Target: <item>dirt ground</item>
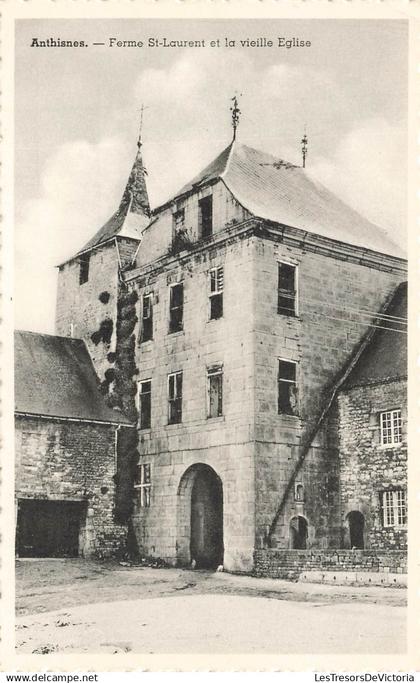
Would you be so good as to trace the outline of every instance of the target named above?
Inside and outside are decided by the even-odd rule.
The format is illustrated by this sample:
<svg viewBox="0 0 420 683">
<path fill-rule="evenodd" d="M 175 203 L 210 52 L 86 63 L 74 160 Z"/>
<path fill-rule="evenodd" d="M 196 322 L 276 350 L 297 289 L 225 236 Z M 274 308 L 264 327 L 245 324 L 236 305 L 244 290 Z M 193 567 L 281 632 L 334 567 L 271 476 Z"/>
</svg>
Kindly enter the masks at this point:
<svg viewBox="0 0 420 683">
<path fill-rule="evenodd" d="M 115 562 L 98 562 L 76 559 L 72 560 L 21 560 L 16 563 L 17 650 L 25 653 L 74 652 L 217 653 L 257 652 L 276 653 L 396 653 L 405 651 L 405 612 L 406 590 L 399 588 L 334 586 L 291 582 L 201 571 L 122 566 Z"/>
</svg>

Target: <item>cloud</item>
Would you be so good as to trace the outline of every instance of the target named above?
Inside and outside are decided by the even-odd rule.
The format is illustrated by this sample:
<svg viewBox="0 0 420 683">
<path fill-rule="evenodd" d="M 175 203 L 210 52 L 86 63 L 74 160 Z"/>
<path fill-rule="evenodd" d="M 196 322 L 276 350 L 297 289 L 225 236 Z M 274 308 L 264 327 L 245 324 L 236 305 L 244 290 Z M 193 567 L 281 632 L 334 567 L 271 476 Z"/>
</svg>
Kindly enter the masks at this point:
<svg viewBox="0 0 420 683">
<path fill-rule="evenodd" d="M 242 111 L 239 132 L 239 141 L 300 164 L 300 144 L 304 123 L 308 124 L 309 148 L 308 167 L 315 176 L 341 198 L 372 220 L 390 229 L 390 233 L 401 243 L 405 232 L 405 138 L 403 130 L 382 119 L 356 120 L 343 93 L 342 84 L 336 83 L 329 74 L 310 66 L 302 67 L 282 62 L 269 66 L 258 66 L 243 52 L 230 53 L 228 69 L 224 53 L 184 53 L 166 69 L 145 68 L 133 86 L 132 107 L 146 104 L 143 138 L 143 154 L 148 173 L 148 189 L 152 206 L 157 206 L 177 191 L 230 143 L 232 133 L 229 106 L 234 92 L 242 93 L 239 104 Z M 129 140 L 125 130 L 120 130 L 117 136 L 105 138 L 94 144 L 80 139 L 63 145 L 45 160 L 41 175 L 41 197 L 24 202 L 18 216 L 16 232 L 16 315 L 18 327 L 52 332 L 55 306 L 55 265 L 78 251 L 117 208 L 136 151 L 135 140 Z M 42 292 L 43 308 L 33 305 L 33 292 Z M 125 113 L 120 109 L 113 112 L 113 121 L 124 120 Z"/>
<path fill-rule="evenodd" d="M 310 173 L 336 193 L 339 197 L 372 221 L 387 229 L 392 239 L 405 248 L 406 240 L 406 132 L 382 119 L 371 119 L 349 132 L 341 141 L 330 159 L 320 158 L 310 167 Z"/>
<path fill-rule="evenodd" d="M 65 144 L 47 159 L 41 179 L 42 194 L 39 198 L 25 202 L 18 215 L 15 236 L 15 306 L 17 327 L 40 331 L 54 331 L 56 265 L 77 252 L 90 237 L 94 234 L 116 209 L 132 163 L 122 141 L 118 137 L 105 139 L 96 145 L 80 140 Z M 34 306 L 34 294 L 41 293 L 43 306 Z"/>
</svg>

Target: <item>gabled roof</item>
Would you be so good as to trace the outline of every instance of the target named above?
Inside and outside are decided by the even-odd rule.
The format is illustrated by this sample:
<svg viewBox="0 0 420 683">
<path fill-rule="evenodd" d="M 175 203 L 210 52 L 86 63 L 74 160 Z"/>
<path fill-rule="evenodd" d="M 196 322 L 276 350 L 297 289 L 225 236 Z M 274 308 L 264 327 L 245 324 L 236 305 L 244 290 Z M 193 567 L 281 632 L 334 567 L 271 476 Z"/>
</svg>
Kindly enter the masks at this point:
<svg viewBox="0 0 420 683">
<path fill-rule="evenodd" d="M 310 175 L 310 171 L 294 165 L 265 153 L 235 142 L 230 145 L 210 164 L 189 183 L 180 190 L 175 199 L 193 191 L 219 178 L 223 181 L 237 201 L 254 216 L 313 233 L 335 240 L 402 258 L 405 256 L 401 248 L 396 245 L 384 229 L 372 223 L 342 201 Z"/>
<path fill-rule="evenodd" d="M 398 286 L 390 303 L 382 318 L 375 323 L 379 327 L 375 331 L 367 347 L 346 381 L 345 389 L 360 385 L 395 379 L 407 376 L 407 337 L 406 333 L 407 309 L 407 283 L 403 283 Z"/>
<path fill-rule="evenodd" d="M 115 237 L 123 237 L 140 240 L 142 232 L 149 222 L 151 213 L 145 178 L 146 174 L 142 158 L 140 140 L 137 153 L 118 209 L 111 217 L 84 246 L 77 254 L 83 253 Z"/>
<path fill-rule="evenodd" d="M 108 407 L 99 389 L 99 382 L 85 344 L 82 340 L 22 331 L 15 331 L 15 412 L 50 417 L 79 419 L 89 421 L 128 425 L 132 424 L 122 414 Z"/>
</svg>

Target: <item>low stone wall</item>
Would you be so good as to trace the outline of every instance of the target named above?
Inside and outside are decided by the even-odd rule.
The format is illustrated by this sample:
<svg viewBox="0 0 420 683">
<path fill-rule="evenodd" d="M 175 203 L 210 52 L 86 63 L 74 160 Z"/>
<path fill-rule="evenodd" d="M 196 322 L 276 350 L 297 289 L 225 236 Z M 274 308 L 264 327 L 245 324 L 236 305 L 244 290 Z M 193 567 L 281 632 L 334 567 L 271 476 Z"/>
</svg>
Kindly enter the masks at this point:
<svg viewBox="0 0 420 683">
<path fill-rule="evenodd" d="M 276 578 L 297 580 L 303 572 L 315 571 L 320 572 L 376 572 L 396 574 L 405 574 L 407 570 L 407 551 L 392 550 L 388 551 L 378 550 L 346 550 L 342 549 L 336 550 L 331 549 L 321 550 L 291 550 L 261 549 L 254 552 L 254 575 Z"/>
</svg>

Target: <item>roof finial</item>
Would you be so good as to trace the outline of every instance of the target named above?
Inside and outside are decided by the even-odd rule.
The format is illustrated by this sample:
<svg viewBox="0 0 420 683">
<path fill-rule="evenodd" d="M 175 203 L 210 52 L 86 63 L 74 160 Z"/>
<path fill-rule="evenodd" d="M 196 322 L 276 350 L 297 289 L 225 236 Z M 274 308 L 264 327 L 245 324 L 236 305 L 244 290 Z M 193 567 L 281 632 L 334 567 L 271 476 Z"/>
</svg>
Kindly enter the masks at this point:
<svg viewBox="0 0 420 683">
<path fill-rule="evenodd" d="M 230 109 L 232 113 L 233 140 L 234 142 L 236 139 L 236 131 L 239 124 L 239 117 L 241 113 L 241 112 L 238 106 L 238 98 L 236 93 L 232 99 L 233 105 Z"/>
<path fill-rule="evenodd" d="M 143 122 L 143 118 L 144 110 L 148 108 L 149 107 L 145 107 L 143 103 L 142 103 L 140 111 L 140 120 L 139 135 L 137 145 L 140 150 L 142 143 L 142 134 Z"/>
<path fill-rule="evenodd" d="M 306 132 L 306 127 L 305 125 L 304 131 L 304 135 L 301 141 L 302 146 L 302 150 L 303 168 L 305 168 L 306 162 L 306 158 L 308 150 L 308 140 Z"/>
</svg>

